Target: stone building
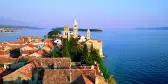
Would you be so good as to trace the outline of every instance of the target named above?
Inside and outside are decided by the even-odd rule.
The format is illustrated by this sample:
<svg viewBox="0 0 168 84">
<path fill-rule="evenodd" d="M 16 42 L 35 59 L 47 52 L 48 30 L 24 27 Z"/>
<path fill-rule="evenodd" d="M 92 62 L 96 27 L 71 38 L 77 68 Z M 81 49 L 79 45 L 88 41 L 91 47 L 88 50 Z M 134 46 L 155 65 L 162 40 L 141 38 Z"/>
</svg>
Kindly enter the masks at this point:
<svg viewBox="0 0 168 84">
<path fill-rule="evenodd" d="M 76 18 L 74 21 L 73 30 L 73 34 L 74 36 L 72 37 L 77 38 L 78 36 L 78 24 Z"/>
<path fill-rule="evenodd" d="M 72 35 L 72 37 L 77 38 L 78 36 L 78 24 L 76 18 L 74 21 L 73 28 L 73 32 L 70 32 L 69 26 L 67 25 L 65 25 L 63 33 L 63 38 L 68 38 L 69 39 Z"/>
<path fill-rule="evenodd" d="M 88 28 L 87 33 L 86 39 L 89 40 L 90 38 L 90 28 L 89 30 Z"/>
<path fill-rule="evenodd" d="M 93 48 L 97 49 L 99 53 L 100 56 L 103 57 L 104 57 L 102 47 L 102 40 L 91 39 L 90 37 L 91 35 L 90 34 L 90 30 L 88 28 L 87 33 L 87 37 L 86 35 L 87 42 L 86 43 L 89 49 L 90 49 L 91 45 L 93 45 Z"/>
<path fill-rule="evenodd" d="M 68 38 L 69 39 L 70 38 L 70 34 L 69 27 L 68 25 L 65 25 L 63 34 L 63 38 Z"/>
<path fill-rule="evenodd" d="M 25 36 L 18 38 L 18 41 L 21 42 L 40 42 L 42 40 L 40 38 L 31 36 Z"/>
<path fill-rule="evenodd" d="M 100 56 L 103 57 L 104 57 L 102 47 L 102 40 L 91 39 L 90 29 L 88 29 L 87 32 L 86 38 L 83 36 L 82 35 L 78 41 L 79 44 L 85 42 L 86 42 L 86 43 L 88 47 L 88 50 L 91 46 L 92 44 L 93 46 L 93 48 L 97 49 L 99 53 Z M 68 39 L 72 36 L 75 38 L 79 37 L 78 36 L 78 24 L 76 19 L 74 20 L 73 29 L 73 33 L 70 33 L 70 31 L 68 25 L 67 25 L 64 27 L 63 38 L 68 38 Z"/>
<path fill-rule="evenodd" d="M 104 57 L 102 47 L 102 40 L 90 39 L 86 42 L 86 43 L 88 47 L 89 50 L 92 44 L 93 46 L 93 48 L 97 49 L 99 53 L 100 56 L 103 57 Z"/>
</svg>

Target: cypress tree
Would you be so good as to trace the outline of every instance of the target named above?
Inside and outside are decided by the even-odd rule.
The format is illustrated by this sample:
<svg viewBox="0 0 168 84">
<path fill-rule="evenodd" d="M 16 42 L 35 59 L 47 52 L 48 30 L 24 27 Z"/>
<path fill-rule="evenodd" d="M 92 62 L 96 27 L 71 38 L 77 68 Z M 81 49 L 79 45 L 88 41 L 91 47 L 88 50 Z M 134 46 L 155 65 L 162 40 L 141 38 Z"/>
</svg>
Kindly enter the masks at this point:
<svg viewBox="0 0 168 84">
<path fill-rule="evenodd" d="M 86 61 L 88 57 L 88 49 L 86 44 L 84 44 L 83 51 L 82 50 L 83 54 L 81 58 L 82 63 L 86 63 Z"/>
</svg>

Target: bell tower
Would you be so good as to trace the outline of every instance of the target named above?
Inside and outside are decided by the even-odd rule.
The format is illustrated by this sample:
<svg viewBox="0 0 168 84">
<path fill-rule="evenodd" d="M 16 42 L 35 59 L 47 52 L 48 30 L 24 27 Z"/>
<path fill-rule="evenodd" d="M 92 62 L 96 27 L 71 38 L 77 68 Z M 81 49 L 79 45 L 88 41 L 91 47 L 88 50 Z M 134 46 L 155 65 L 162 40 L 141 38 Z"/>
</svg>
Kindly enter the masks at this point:
<svg viewBox="0 0 168 84">
<path fill-rule="evenodd" d="M 77 38 L 78 36 L 78 24 L 76 19 L 75 18 L 73 26 L 73 30 L 74 38 Z"/>
<path fill-rule="evenodd" d="M 69 39 L 70 38 L 69 27 L 68 25 L 65 25 L 63 34 L 63 38 L 68 38 Z"/>
<path fill-rule="evenodd" d="M 90 38 L 90 29 L 88 29 L 87 32 L 87 37 L 86 37 L 88 41 Z"/>
</svg>

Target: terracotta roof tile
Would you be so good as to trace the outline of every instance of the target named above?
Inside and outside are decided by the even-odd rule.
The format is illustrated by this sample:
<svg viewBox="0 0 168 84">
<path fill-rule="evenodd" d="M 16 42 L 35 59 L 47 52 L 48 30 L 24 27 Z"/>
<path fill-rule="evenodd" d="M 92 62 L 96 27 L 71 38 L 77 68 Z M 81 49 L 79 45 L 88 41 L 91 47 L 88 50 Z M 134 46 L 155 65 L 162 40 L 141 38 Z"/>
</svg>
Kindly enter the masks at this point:
<svg viewBox="0 0 168 84">
<path fill-rule="evenodd" d="M 3 77 L 3 80 L 8 81 L 15 80 L 19 77 L 21 77 L 22 80 L 27 80 L 31 78 L 32 76 L 32 69 L 35 68 L 34 64 L 32 62 L 22 67 L 8 75 Z"/>
<path fill-rule="evenodd" d="M 71 80 L 74 80 L 82 74 L 84 74 L 86 75 L 86 77 L 90 78 L 88 79 L 94 82 L 95 82 L 95 74 L 96 76 L 95 71 L 94 69 L 72 69 L 71 72 L 72 73 Z"/>
<path fill-rule="evenodd" d="M 72 84 L 95 84 L 90 80 L 83 74 L 81 74 L 78 78 L 73 81 Z"/>
<path fill-rule="evenodd" d="M 3 68 L 0 68 L 0 74 L 4 72 Z"/>
<path fill-rule="evenodd" d="M 56 69 L 54 70 L 45 70 L 44 72 L 43 83 L 46 84 L 55 84 L 53 83 L 58 84 L 68 84 L 73 81 L 75 80 L 83 74 L 85 74 L 85 78 L 86 77 L 85 79 L 87 83 L 88 82 L 92 84 L 91 82 L 95 83 L 95 79 L 96 75 L 95 74 L 95 70 L 91 69 L 81 69 L 83 70 L 79 69 L 80 70 L 76 69 Z"/>
<path fill-rule="evenodd" d="M 41 67 L 48 67 L 49 64 L 56 64 L 57 68 L 62 68 L 69 69 L 71 65 L 71 59 L 69 58 L 40 58 L 36 59 L 37 62 L 43 66 Z"/>
<path fill-rule="evenodd" d="M 99 43 L 103 42 L 101 41 L 103 40 L 98 40 Z"/>
<path fill-rule="evenodd" d="M 9 52 L 1 51 L 0 50 L 0 55 L 9 55 L 10 53 Z"/>
<path fill-rule="evenodd" d="M 49 41 L 48 44 L 48 45 L 51 49 L 55 47 L 54 46 L 53 43 Z"/>
<path fill-rule="evenodd" d="M 31 54 L 37 51 L 38 50 L 26 50 L 22 51 L 22 54 Z"/>
<path fill-rule="evenodd" d="M 9 63 L 15 63 L 17 60 L 17 58 L 10 58 L 0 57 L 0 64 Z"/>
<path fill-rule="evenodd" d="M 43 84 L 69 84 L 70 80 L 70 70 L 63 69 L 59 69 L 57 70 L 45 70 L 44 73 L 43 80 Z"/>
<path fill-rule="evenodd" d="M 34 45 L 32 44 L 28 44 L 29 47 L 34 48 Z"/>
<path fill-rule="evenodd" d="M 11 45 L 14 44 L 21 45 L 26 44 L 26 42 L 22 42 L 17 41 L 13 42 L 5 42 L 10 45 L 11 43 Z"/>
<path fill-rule="evenodd" d="M 90 66 L 79 66 L 75 68 L 79 69 L 91 69 L 93 68 Z M 97 75 L 100 75 L 99 69 L 99 65 L 97 63 L 96 66 L 93 67 L 95 70 Z"/>
<path fill-rule="evenodd" d="M 46 53 L 44 50 L 41 50 L 37 51 L 38 54 L 43 55 Z"/>
</svg>

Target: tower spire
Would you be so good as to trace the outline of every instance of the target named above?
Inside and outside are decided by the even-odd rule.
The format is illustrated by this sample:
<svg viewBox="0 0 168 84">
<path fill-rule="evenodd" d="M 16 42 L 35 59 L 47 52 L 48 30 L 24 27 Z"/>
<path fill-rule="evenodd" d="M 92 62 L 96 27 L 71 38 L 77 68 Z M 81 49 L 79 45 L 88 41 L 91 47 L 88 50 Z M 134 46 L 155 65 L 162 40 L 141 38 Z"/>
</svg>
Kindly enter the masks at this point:
<svg viewBox="0 0 168 84">
<path fill-rule="evenodd" d="M 73 30 L 74 38 L 77 38 L 78 36 L 78 24 L 76 18 L 76 16 L 74 20 Z"/>
<path fill-rule="evenodd" d="M 87 32 L 87 40 L 91 39 L 90 38 L 90 29 L 88 29 Z"/>
<path fill-rule="evenodd" d="M 74 25 L 78 25 L 76 18 L 76 16 L 74 20 Z"/>
</svg>

